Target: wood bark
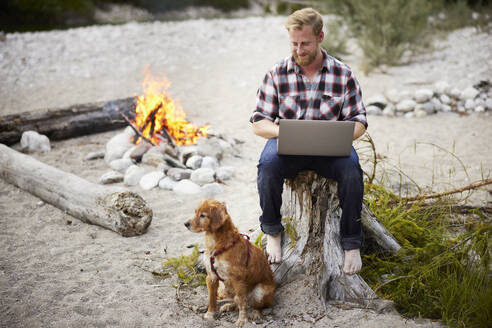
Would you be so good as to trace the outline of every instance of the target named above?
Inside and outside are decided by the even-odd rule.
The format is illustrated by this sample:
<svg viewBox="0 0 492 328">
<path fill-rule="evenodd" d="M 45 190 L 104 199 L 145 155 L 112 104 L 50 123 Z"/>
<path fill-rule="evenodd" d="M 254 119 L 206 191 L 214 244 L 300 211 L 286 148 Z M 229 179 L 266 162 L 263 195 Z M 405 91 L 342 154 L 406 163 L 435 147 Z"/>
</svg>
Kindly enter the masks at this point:
<svg viewBox="0 0 492 328">
<path fill-rule="evenodd" d="M 39 112 L 26 112 L 18 114 L 13 114 L 0 117 L 0 143 L 11 145 L 19 141 L 23 132 L 30 130 L 34 130 L 41 134 L 45 135 L 51 140 L 61 140 L 96 133 L 103 132 L 125 127 L 127 124 L 120 114 L 122 113 L 128 117 L 134 118 L 135 114 L 135 98 L 131 97 L 107 102 L 100 102 L 76 105 L 58 109 L 50 109 Z"/>
<path fill-rule="evenodd" d="M 45 164 L 29 156 L 18 152 L 0 143 L 0 177 L 5 180 L 55 206 L 76 218 L 84 222 L 101 226 L 114 231 L 124 236 L 133 236 L 145 233 L 152 220 L 152 211 L 138 194 L 126 190 L 122 188 L 104 186 L 92 183 L 74 175 Z"/>
<path fill-rule="evenodd" d="M 310 171 L 303 171 L 295 178 L 286 181 L 282 198 L 283 203 L 281 212 L 286 230 L 282 239 L 282 263 L 272 266 L 277 285 L 282 285 L 291 281 L 297 274 L 305 274 L 314 278 L 317 283 L 317 294 L 324 303 L 342 302 L 344 304 L 355 304 L 380 311 L 392 308 L 392 302 L 380 299 L 359 275 L 347 275 L 343 273 L 344 253 L 340 241 L 340 224 L 341 212 L 337 195 L 337 182 L 323 178 Z M 364 234 L 368 236 L 380 246 L 393 254 L 401 247 L 392 236 L 377 220 L 364 204 L 362 212 L 362 219 Z"/>
</svg>

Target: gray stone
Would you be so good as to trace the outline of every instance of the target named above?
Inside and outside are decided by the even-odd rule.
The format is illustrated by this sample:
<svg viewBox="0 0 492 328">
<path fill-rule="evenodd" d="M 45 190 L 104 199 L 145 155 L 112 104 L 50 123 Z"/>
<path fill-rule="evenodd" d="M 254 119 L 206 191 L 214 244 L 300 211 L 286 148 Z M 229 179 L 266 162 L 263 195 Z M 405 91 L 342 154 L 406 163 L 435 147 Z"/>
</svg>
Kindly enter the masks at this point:
<svg viewBox="0 0 492 328">
<path fill-rule="evenodd" d="M 476 106 L 474 110 L 476 112 L 484 112 L 485 110 L 484 106 L 478 105 L 480 106 Z"/>
<path fill-rule="evenodd" d="M 200 194 L 201 192 L 201 187 L 190 180 L 186 179 L 180 181 L 174 186 L 172 190 L 177 193 L 180 194 L 188 194 L 186 195 Z"/>
<path fill-rule="evenodd" d="M 213 170 L 215 170 L 219 165 L 218 160 L 214 157 L 209 156 L 205 156 L 203 159 L 201 164 L 201 168 L 209 168 Z"/>
<path fill-rule="evenodd" d="M 382 109 L 380 107 L 373 105 L 368 105 L 370 106 L 366 106 L 366 114 L 369 115 L 373 115 L 377 116 L 378 115 L 382 115 Z"/>
<path fill-rule="evenodd" d="M 394 117 L 395 115 L 395 108 L 393 104 L 388 104 L 383 111 L 383 115 L 387 117 Z"/>
<path fill-rule="evenodd" d="M 203 184 L 210 183 L 215 181 L 215 173 L 213 169 L 209 168 L 201 168 L 196 170 L 191 173 L 191 181 L 201 185 Z"/>
<path fill-rule="evenodd" d="M 159 152 L 148 150 L 142 157 L 142 163 L 145 164 L 152 166 L 157 167 L 161 164 L 166 162 L 164 157 L 165 155 Z"/>
<path fill-rule="evenodd" d="M 475 108 L 475 103 L 473 99 L 467 99 L 464 106 L 466 110 L 471 110 Z"/>
<path fill-rule="evenodd" d="M 217 137 L 207 138 L 202 138 L 204 137 L 197 139 L 197 148 L 198 154 L 205 157 L 208 156 L 214 157 L 218 159 L 221 159 L 223 154 L 222 149 L 219 142 Z"/>
<path fill-rule="evenodd" d="M 122 158 L 130 158 L 130 155 L 132 151 L 136 148 L 136 145 L 134 145 L 128 149 L 123 155 Z"/>
<path fill-rule="evenodd" d="M 401 101 L 396 105 L 396 109 L 398 112 L 402 112 L 404 113 L 408 112 L 413 111 L 416 105 L 416 101 L 410 99 L 406 99 Z"/>
<path fill-rule="evenodd" d="M 431 99 L 433 95 L 433 91 L 429 89 L 420 89 L 415 92 L 415 99 L 418 103 L 422 103 L 426 102 L 430 99 Z"/>
<path fill-rule="evenodd" d="M 451 99 L 445 94 L 441 94 L 439 98 L 439 100 L 440 100 L 442 104 L 446 104 L 449 105 L 451 101 Z"/>
<path fill-rule="evenodd" d="M 145 190 L 149 190 L 154 188 L 159 185 L 160 180 L 164 178 L 164 173 L 159 171 L 153 171 L 155 172 L 151 172 L 144 175 L 139 182 L 140 187 Z"/>
<path fill-rule="evenodd" d="M 133 161 L 137 162 L 141 162 L 144 154 L 149 151 L 149 150 L 153 146 L 146 142 L 140 142 L 138 145 L 133 148 L 129 155 L 129 156 Z"/>
<path fill-rule="evenodd" d="M 385 94 L 386 98 L 391 102 L 395 104 L 399 102 L 403 98 L 401 98 L 400 94 L 397 89 L 391 89 L 385 92 Z"/>
<path fill-rule="evenodd" d="M 121 173 L 116 171 L 108 171 L 101 176 L 99 180 L 99 184 L 104 184 L 102 185 L 109 184 L 118 183 L 123 181 L 124 177 L 125 176 Z"/>
<path fill-rule="evenodd" d="M 232 154 L 235 152 L 234 149 L 231 144 L 227 141 L 222 139 L 218 139 L 219 144 L 222 150 L 222 154 Z"/>
<path fill-rule="evenodd" d="M 423 104 L 419 104 L 415 107 L 415 111 L 419 111 L 420 110 L 424 111 L 429 114 L 431 114 L 435 113 L 435 107 L 433 103 L 431 102 L 427 102 Z"/>
<path fill-rule="evenodd" d="M 429 114 L 424 110 L 415 110 L 414 115 L 415 113 L 415 117 L 419 118 L 427 116 Z"/>
<path fill-rule="evenodd" d="M 234 173 L 235 169 L 231 166 L 222 166 L 218 168 L 217 167 L 216 174 L 217 179 L 219 179 L 223 181 L 228 180 L 231 178 Z"/>
<path fill-rule="evenodd" d="M 461 94 L 461 99 L 463 100 L 467 100 L 474 99 L 478 96 L 479 92 L 478 90 L 473 87 L 467 87 Z"/>
<path fill-rule="evenodd" d="M 196 155 L 189 157 L 187 161 L 186 162 L 186 166 L 194 170 L 200 168 L 203 160 L 203 157 L 199 155 Z"/>
<path fill-rule="evenodd" d="M 415 112 L 411 111 L 412 112 L 408 112 L 404 114 L 404 118 L 408 119 L 410 118 L 414 118 L 415 116 Z"/>
<path fill-rule="evenodd" d="M 441 111 L 442 104 L 438 98 L 434 97 L 429 101 L 433 104 L 434 108 L 433 109 L 434 112 Z"/>
<path fill-rule="evenodd" d="M 172 167 L 170 166 L 166 163 L 161 163 L 157 166 L 157 170 L 162 172 L 166 174 L 167 174 L 168 170 Z"/>
<path fill-rule="evenodd" d="M 382 95 L 375 95 L 371 97 L 365 102 L 367 105 L 371 105 L 379 107 L 380 109 L 384 109 L 387 106 L 388 102 L 384 96 Z"/>
<path fill-rule="evenodd" d="M 84 159 L 84 160 L 88 161 L 91 160 L 100 159 L 104 158 L 105 154 L 105 151 L 94 151 L 96 152 L 92 152 L 88 153 Z"/>
<path fill-rule="evenodd" d="M 485 108 L 488 110 L 492 110 L 492 98 L 489 98 L 485 100 Z"/>
<path fill-rule="evenodd" d="M 145 169 L 136 165 L 132 165 L 126 170 L 124 178 L 124 184 L 128 186 L 132 186 L 137 185 L 140 181 L 140 180 L 147 172 Z"/>
<path fill-rule="evenodd" d="M 173 190 L 174 187 L 178 182 L 174 180 L 169 177 L 165 177 L 159 181 L 159 188 L 166 190 Z"/>
<path fill-rule="evenodd" d="M 223 192 L 223 187 L 218 183 L 214 183 L 216 182 L 212 183 L 206 184 L 201 187 L 201 191 L 204 196 L 208 197 L 212 197 L 217 195 Z"/>
<path fill-rule="evenodd" d="M 186 169 L 186 166 L 180 162 L 178 160 L 167 154 L 164 154 L 164 159 L 166 163 L 173 167 L 176 167 Z"/>
<path fill-rule="evenodd" d="M 21 150 L 25 152 L 49 152 L 51 149 L 50 141 L 47 136 L 39 134 L 38 132 L 30 130 L 32 131 L 27 131 L 23 132 L 20 140 Z"/>
<path fill-rule="evenodd" d="M 448 94 L 451 89 L 451 87 L 448 82 L 444 81 L 439 81 L 434 84 L 434 91 L 439 94 Z"/>
<path fill-rule="evenodd" d="M 120 159 L 116 159 L 110 162 L 109 165 L 113 170 L 123 173 L 126 172 L 127 169 L 134 164 L 133 161 L 129 158 L 122 158 Z"/>
<path fill-rule="evenodd" d="M 187 163 L 187 160 L 191 157 L 195 155 L 198 155 L 198 149 L 196 145 L 189 145 L 187 146 L 180 146 L 178 149 L 179 156 L 178 154 L 179 160 L 183 163 Z"/>
<path fill-rule="evenodd" d="M 450 105 L 444 104 L 441 107 L 441 111 L 444 112 L 450 112 L 452 109 Z"/>
<path fill-rule="evenodd" d="M 459 99 L 461 95 L 461 91 L 457 88 L 453 88 L 446 94 L 449 96 L 455 99 Z"/>
<path fill-rule="evenodd" d="M 133 130 L 127 128 L 122 132 L 114 136 L 107 142 L 106 147 L 105 155 L 104 160 L 108 163 L 112 162 L 113 160 L 122 158 L 127 150 L 134 146 L 131 140 L 135 134 Z"/>
<path fill-rule="evenodd" d="M 191 175 L 191 171 L 186 169 L 178 168 L 173 168 L 175 167 L 171 168 L 167 171 L 167 176 L 171 178 L 176 181 L 179 181 L 185 179 L 189 179 Z"/>
</svg>

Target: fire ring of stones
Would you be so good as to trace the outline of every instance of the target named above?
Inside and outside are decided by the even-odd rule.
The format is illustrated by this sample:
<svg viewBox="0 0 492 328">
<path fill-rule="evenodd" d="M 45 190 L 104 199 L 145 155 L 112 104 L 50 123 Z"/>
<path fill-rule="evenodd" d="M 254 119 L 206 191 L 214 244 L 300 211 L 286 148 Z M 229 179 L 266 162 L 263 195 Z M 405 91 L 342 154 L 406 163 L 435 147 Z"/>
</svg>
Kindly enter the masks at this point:
<svg viewBox="0 0 492 328">
<path fill-rule="evenodd" d="M 91 160 L 102 157 L 111 169 L 100 177 L 99 184 L 123 183 L 128 186 L 134 186 L 138 185 L 145 190 L 156 188 L 172 191 L 179 194 L 202 194 L 210 198 L 224 191 L 221 183 L 231 178 L 235 169 L 231 166 L 221 166 L 220 161 L 227 156 L 238 156 L 237 146 L 242 142 L 235 139 L 229 140 L 220 134 L 216 135 L 209 131 L 207 137 L 198 138 L 196 144 L 190 145 L 173 147 L 164 141 L 155 146 L 143 141 L 136 145 L 132 142 L 135 136 L 134 130 L 129 126 L 122 132 L 112 137 L 107 143 L 105 152 L 94 152 L 87 155 L 85 160 Z"/>
<path fill-rule="evenodd" d="M 413 93 L 406 91 L 401 91 L 394 89 L 387 90 L 384 95 L 376 95 L 364 101 L 368 115 L 382 115 L 390 117 L 399 116 L 404 116 L 405 118 L 422 117 L 440 112 L 455 112 L 459 114 L 465 115 L 472 112 L 484 112 L 492 110 L 492 85 L 490 81 L 481 81 L 475 85 L 461 90 L 444 81 L 440 81 L 434 84 L 433 88 L 417 90 Z"/>
</svg>

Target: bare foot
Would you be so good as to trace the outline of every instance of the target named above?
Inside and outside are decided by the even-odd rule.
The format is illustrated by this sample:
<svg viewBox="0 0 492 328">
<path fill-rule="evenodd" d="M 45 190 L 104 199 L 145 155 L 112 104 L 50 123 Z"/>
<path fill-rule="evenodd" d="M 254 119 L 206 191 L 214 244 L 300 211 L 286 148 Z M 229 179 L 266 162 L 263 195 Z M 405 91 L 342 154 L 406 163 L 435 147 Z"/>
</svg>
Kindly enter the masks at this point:
<svg viewBox="0 0 492 328">
<path fill-rule="evenodd" d="M 358 249 L 354 249 L 350 250 L 345 250 L 344 268 L 343 269 L 344 273 L 351 275 L 357 273 L 361 270 L 362 264 L 360 254 L 360 250 Z"/>
<path fill-rule="evenodd" d="M 266 250 L 268 258 L 269 263 L 280 263 L 282 259 L 281 244 L 281 233 L 276 234 L 278 235 L 271 235 L 267 234 L 267 241 Z"/>
</svg>

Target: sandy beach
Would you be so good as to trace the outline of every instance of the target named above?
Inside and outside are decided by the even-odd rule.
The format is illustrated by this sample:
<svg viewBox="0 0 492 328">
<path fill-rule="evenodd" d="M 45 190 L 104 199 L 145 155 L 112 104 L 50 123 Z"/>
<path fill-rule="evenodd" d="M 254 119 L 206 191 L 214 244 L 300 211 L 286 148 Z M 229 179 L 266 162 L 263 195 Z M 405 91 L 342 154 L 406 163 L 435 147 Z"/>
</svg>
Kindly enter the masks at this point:
<svg viewBox="0 0 492 328">
<path fill-rule="evenodd" d="M 256 164 L 265 141 L 251 133 L 249 118 L 254 108 L 256 91 L 266 71 L 289 53 L 289 43 L 283 24 L 286 17 L 251 17 L 235 19 L 201 19 L 176 22 L 129 23 L 122 25 L 95 26 L 59 31 L 6 34 L 7 40 L 0 43 L 0 115 L 55 108 L 76 104 L 130 97 L 141 92 L 142 72 L 148 64 L 153 75 L 166 77 L 171 83 L 168 94 L 181 104 L 191 122 L 198 124 L 210 124 L 215 131 L 244 142 L 239 146 L 240 157 L 226 156 L 221 163 L 235 167 L 235 176 L 224 185 L 224 192 L 215 198 L 226 202 L 230 215 L 241 232 L 248 233 L 257 228 L 260 211 L 256 186 Z M 206 287 L 177 291 L 172 285 L 173 279 L 156 278 L 148 271 L 161 270 L 161 264 L 167 257 L 191 253 L 189 246 L 197 243 L 203 249 L 203 236 L 189 232 L 182 223 L 192 216 L 202 196 L 185 196 L 158 189 L 144 191 L 138 187 L 129 188 L 142 196 L 154 211 L 153 221 L 146 234 L 138 237 L 125 238 L 101 227 L 85 224 L 18 188 L 0 179 L 0 327 L 233 327 L 237 313 L 223 315 L 214 323 L 206 323 L 201 317 L 207 302 Z M 425 190 L 440 191 L 466 185 L 492 175 L 492 114 L 488 111 L 466 115 L 440 113 L 419 118 L 368 116 L 368 132 L 374 140 L 378 155 L 385 160 L 378 169 L 379 178 L 394 189 L 400 181 L 395 169 L 404 171 Z M 492 35 L 468 28 L 453 32 L 447 38 L 436 40 L 434 51 L 417 57 L 407 64 L 364 75 L 360 68 L 361 55 L 353 41 L 348 44 L 353 54 L 343 59 L 353 69 L 361 85 L 365 99 L 393 88 L 410 92 L 442 80 L 462 89 L 492 77 Z M 424 319 L 407 319 L 393 313 L 381 314 L 362 309 L 345 310 L 334 307 L 325 309 L 301 278 L 277 290 L 275 307 L 256 326 L 265 327 L 439 327 L 440 323 Z M 96 183 L 108 167 L 104 160 L 83 161 L 88 152 L 103 150 L 108 140 L 120 131 L 114 131 L 51 143 L 51 152 L 30 154 L 43 162 Z M 476 192 L 466 201 L 470 204 L 491 206 L 492 194 L 489 186 Z"/>
</svg>

